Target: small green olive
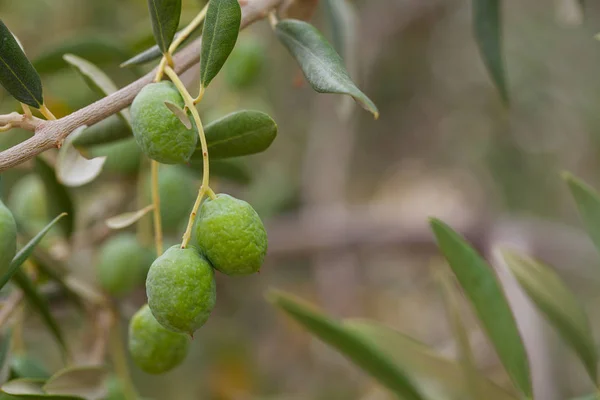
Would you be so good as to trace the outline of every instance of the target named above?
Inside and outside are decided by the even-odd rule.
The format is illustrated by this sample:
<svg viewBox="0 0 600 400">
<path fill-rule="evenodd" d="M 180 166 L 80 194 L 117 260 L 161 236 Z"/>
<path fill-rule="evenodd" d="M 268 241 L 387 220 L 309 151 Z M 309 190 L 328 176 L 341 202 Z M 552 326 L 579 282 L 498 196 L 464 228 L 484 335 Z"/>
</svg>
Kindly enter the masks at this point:
<svg viewBox="0 0 600 400">
<path fill-rule="evenodd" d="M 206 200 L 201 207 L 196 225 L 196 236 L 197 244 L 201 251 L 208 259 L 214 268 L 227 275 L 245 275 L 254 273 L 259 271 L 267 251 L 267 234 L 261 219 L 253 208 L 246 202 L 225 194 L 220 194 L 213 200 Z"/>
<path fill-rule="evenodd" d="M 150 250 L 143 247 L 137 240 L 134 234 L 127 233 L 123 233 L 115 236 L 108 240 L 103 246 L 100 251 L 99 258 L 96 270 L 100 286 L 110 294 L 116 296 L 127 294 L 134 288 L 143 284 L 150 265 L 152 261 L 152 254 Z"/>
<path fill-rule="evenodd" d="M 165 106 L 165 101 L 170 102 L 181 108 L 185 107 L 183 99 L 172 82 L 162 81 L 163 82 L 149 84 L 143 88 L 135 98 L 131 106 L 131 117 L 133 134 L 142 151 L 150 158 L 164 164 L 175 164 L 187 162 L 196 148 L 198 136 L 194 127 L 187 129 L 178 118 Z"/>
<path fill-rule="evenodd" d="M 249 36 L 240 37 L 235 47 L 227 61 L 224 68 L 224 77 L 229 86 L 234 89 L 242 89 L 251 85 L 258 79 L 265 63 L 265 49 L 263 44 L 256 38 Z"/>
<path fill-rule="evenodd" d="M 165 327 L 176 332 L 186 333 L 191 335 L 206 322 L 216 302 L 216 286 L 213 269 L 207 260 L 194 248 L 190 247 L 182 249 L 177 245 L 171 247 L 162 255 L 156 259 L 150 268 L 146 282 L 146 290 L 149 306 L 156 319 Z"/>
<path fill-rule="evenodd" d="M 187 354 L 189 346 L 189 339 L 186 335 L 168 330 L 158 323 L 147 305 L 144 305 L 132 318 L 129 325 L 128 347 L 132 358 L 136 365 L 145 372 L 152 374 L 160 374 L 168 371 L 174 368 L 183 362 Z"/>
</svg>

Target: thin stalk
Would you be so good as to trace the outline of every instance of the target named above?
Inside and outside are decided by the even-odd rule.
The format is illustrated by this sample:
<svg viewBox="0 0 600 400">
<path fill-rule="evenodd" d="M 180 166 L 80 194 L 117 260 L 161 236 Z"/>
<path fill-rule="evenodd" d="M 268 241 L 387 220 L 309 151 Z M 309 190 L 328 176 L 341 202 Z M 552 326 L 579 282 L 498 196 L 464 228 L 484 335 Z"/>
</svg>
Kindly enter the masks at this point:
<svg viewBox="0 0 600 400">
<path fill-rule="evenodd" d="M 144 156 L 140 164 L 138 175 L 137 191 L 136 196 L 137 209 L 141 209 L 146 205 L 148 200 L 146 194 L 145 187 L 148 181 L 147 169 L 148 159 Z M 144 245 L 151 245 L 152 241 L 152 229 L 151 224 L 152 219 L 148 216 L 144 216 L 137 222 L 136 229 L 136 234 L 139 242 Z"/>
<path fill-rule="evenodd" d="M 23 103 L 21 103 L 22 108 L 26 117 L 28 118 L 32 118 L 32 112 L 29 106 Z"/>
<path fill-rule="evenodd" d="M 152 201 L 154 208 L 153 214 L 154 218 L 154 235 L 157 257 L 161 255 L 163 250 L 162 223 L 161 224 L 160 207 L 159 180 L 159 162 L 152 160 L 151 163 L 151 181 Z"/>
<path fill-rule="evenodd" d="M 209 188 L 209 160 L 207 144 L 203 127 L 199 114 L 194 104 L 194 100 L 189 93 L 173 69 L 167 66 L 164 71 L 174 84 L 182 96 L 185 104 L 190 111 L 197 127 L 201 145 L 203 164 L 203 174 L 201 186 L 193 209 L 189 218 L 187 227 L 183 237 L 181 247 L 186 248 L 189 243 L 194 222 L 203 197 Z"/>
<path fill-rule="evenodd" d="M 47 107 L 44 103 L 39 109 L 43 116 L 48 120 L 56 120 L 56 118 L 52 113 Z"/>
</svg>

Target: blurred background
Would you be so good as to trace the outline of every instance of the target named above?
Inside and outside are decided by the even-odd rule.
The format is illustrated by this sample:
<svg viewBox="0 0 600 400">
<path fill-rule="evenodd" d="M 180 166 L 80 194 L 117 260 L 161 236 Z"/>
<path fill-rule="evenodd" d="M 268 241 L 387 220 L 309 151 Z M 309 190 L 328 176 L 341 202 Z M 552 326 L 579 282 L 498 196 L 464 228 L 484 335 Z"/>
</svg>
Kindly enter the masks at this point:
<svg viewBox="0 0 600 400">
<path fill-rule="evenodd" d="M 164 376 L 152 377 L 130 366 L 141 395 L 156 399 L 391 399 L 360 371 L 284 317 L 265 300 L 264 293 L 274 286 L 310 300 L 334 316 L 367 318 L 383 322 L 452 356 L 456 350 L 431 270 L 442 262 L 427 226 L 427 216 L 437 216 L 464 234 L 498 269 L 529 348 L 538 398 L 553 400 L 591 390 L 583 370 L 505 272 L 495 253 L 502 245 L 520 249 L 556 267 L 589 309 L 596 332 L 600 332 L 599 258 L 582 228 L 560 172 L 566 169 L 600 188 L 600 79 L 600 43 L 593 38 L 600 26 L 600 4 L 587 2 L 584 17 L 577 0 L 503 1 L 504 48 L 511 101 L 510 111 L 504 107 L 484 67 L 472 35 L 470 0 L 374 0 L 349 2 L 348 26 L 340 32 L 333 29 L 324 0 L 311 21 L 338 47 L 359 87 L 380 107 L 379 121 L 341 97 L 314 93 L 283 46 L 277 42 L 266 20 L 255 24 L 240 34 L 238 45 L 250 78 L 239 75 L 240 66 L 225 67 L 198 108 L 205 123 L 242 108 L 266 111 L 279 125 L 278 137 L 268 151 L 215 168 L 214 191 L 228 192 L 253 204 L 265 222 L 269 236 L 268 260 L 259 275 L 233 279 L 218 275 L 218 302 L 210 321 L 195 335 L 190 355 L 182 366 Z M 119 69 L 119 64 L 154 43 L 145 0 L 0 0 L 0 17 L 18 37 L 43 79 L 47 106 L 60 118 L 98 99 L 61 57 L 72 52 L 95 63 L 123 87 L 156 65 Z M 135 208 L 135 190 L 148 191 L 136 180 L 141 155 L 130 139 L 90 150 L 109 157 L 104 173 L 92 183 L 70 191 L 76 200 L 76 232 L 70 248 L 51 236 L 45 244 L 50 257 L 83 281 L 94 285 L 97 249 L 113 234 L 102 222 L 109 217 Z M 44 190 L 28 163 L 3 174 L 4 199 L 15 215 L 30 222 L 33 233 L 49 219 Z M 192 170 L 164 167 L 164 214 L 168 244 L 178 242 L 201 175 Z M 27 313 L 20 350 L 37 359 L 50 372 L 63 366 L 57 349 L 35 315 Z M 73 345 L 83 351 L 93 342 L 94 327 L 59 296 L 51 304 Z M 509 386 L 508 380 L 472 316 L 470 333 L 479 367 L 499 384 Z M 143 289 L 118 301 L 124 325 L 145 299 Z M 30 132 L 14 130 L 0 135 L 0 145 L 3 150 L 27 138 Z M 203 1 L 183 0 L 182 27 L 203 7 Z M 17 102 L 0 90 L 0 112 L 18 111 Z M 194 93 L 199 68 L 193 68 L 182 77 Z"/>
</svg>

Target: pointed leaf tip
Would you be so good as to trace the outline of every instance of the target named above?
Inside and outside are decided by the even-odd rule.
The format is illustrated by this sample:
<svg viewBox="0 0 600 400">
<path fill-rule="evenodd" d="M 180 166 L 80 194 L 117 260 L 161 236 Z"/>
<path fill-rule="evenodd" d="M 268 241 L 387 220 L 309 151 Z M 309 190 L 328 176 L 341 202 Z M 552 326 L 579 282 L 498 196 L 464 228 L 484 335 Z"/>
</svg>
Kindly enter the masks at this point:
<svg viewBox="0 0 600 400">
<path fill-rule="evenodd" d="M 174 38 L 179 24 L 181 12 L 181 0 L 148 0 L 148 6 L 154 35 L 157 45 L 163 53 L 167 53 L 168 49 Z"/>
</svg>

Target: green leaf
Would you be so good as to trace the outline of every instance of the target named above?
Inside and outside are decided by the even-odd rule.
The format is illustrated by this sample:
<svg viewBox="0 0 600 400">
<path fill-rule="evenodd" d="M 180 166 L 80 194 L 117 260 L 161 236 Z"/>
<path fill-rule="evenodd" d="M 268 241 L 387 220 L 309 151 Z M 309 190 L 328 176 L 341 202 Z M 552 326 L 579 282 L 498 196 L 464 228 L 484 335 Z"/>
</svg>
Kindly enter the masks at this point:
<svg viewBox="0 0 600 400">
<path fill-rule="evenodd" d="M 14 98 L 23 103 L 36 108 L 40 108 L 43 104 L 42 85 L 40 77 L 35 69 L 26 56 L 13 35 L 1 19 L 0 22 L 0 83 Z"/>
<path fill-rule="evenodd" d="M 509 99 L 504 67 L 501 40 L 501 5 L 500 0 L 473 0 L 473 26 L 475 37 L 477 43 L 484 62 L 498 90 L 503 101 L 508 105 Z"/>
<path fill-rule="evenodd" d="M 170 45 L 173 40 L 178 27 L 181 13 L 181 0 L 148 0 L 148 6 L 152 24 L 153 32 L 156 42 L 163 53 L 167 53 Z"/>
<path fill-rule="evenodd" d="M 161 57 L 162 53 L 158 45 L 155 45 L 139 53 L 120 64 L 120 68 L 126 67 L 130 67 L 144 64 L 157 59 Z M 200 24 L 182 41 L 181 45 L 177 50 L 179 51 L 184 45 L 197 37 L 199 32 L 199 29 L 202 24 Z M 176 39 L 181 31 L 174 35 Z"/>
<path fill-rule="evenodd" d="M 575 200 L 581 219 L 596 248 L 600 251 L 600 194 L 584 182 L 578 179 L 572 175 L 566 172 L 562 174 L 563 179 L 567 182 L 572 195 Z"/>
<path fill-rule="evenodd" d="M 46 370 L 44 366 L 36 359 L 25 354 L 18 354 L 11 358 L 11 369 L 13 374 L 18 378 L 24 378 L 44 380 L 48 379 L 50 375 Z"/>
<path fill-rule="evenodd" d="M 208 7 L 203 29 L 203 35 L 201 47 L 200 72 L 200 81 L 202 86 L 206 88 L 218 73 L 221 69 L 234 47 L 238 37 L 241 21 L 241 9 L 238 0 L 210 0 Z"/>
<path fill-rule="evenodd" d="M 528 398 L 532 398 L 532 386 L 527 355 L 514 318 L 502 289 L 491 268 L 463 238 L 444 223 L 436 219 L 431 219 L 431 226 L 440 249 L 444 255 L 457 278 L 467 297 L 470 301 L 483 327 L 495 348 L 502 363 L 516 387 Z"/>
<path fill-rule="evenodd" d="M 528 257 L 511 252 L 504 252 L 503 256 L 506 262 L 523 289 L 551 323 L 557 330 L 563 339 L 576 353 L 583 363 L 592 381 L 597 382 L 597 371 L 598 355 L 587 315 L 582 306 L 574 295 L 555 272 L 549 267 Z"/>
<path fill-rule="evenodd" d="M 334 93 L 350 95 L 365 109 L 371 112 L 377 120 L 379 113 L 377 107 L 353 82 L 344 66 L 343 61 L 339 55 L 315 27 L 303 21 L 289 19 L 280 21 L 275 28 L 278 39 L 282 42 L 299 64 L 306 78 L 314 90 L 320 93 Z"/>
<path fill-rule="evenodd" d="M 337 321 L 331 319 L 317 311 L 309 305 L 287 294 L 275 291 L 271 291 L 268 295 L 269 300 L 308 330 L 327 344 L 335 348 L 393 392 L 403 399 L 410 400 L 420 400 L 425 399 L 402 371 L 392 362 L 387 354 L 382 352 L 362 337 L 354 334 Z"/>
<path fill-rule="evenodd" d="M 205 128 L 205 133 L 210 159 L 219 159 L 243 156 L 258 153 L 264 151 L 271 145 L 277 134 L 277 125 L 273 119 L 268 115 L 259 111 L 254 111 L 244 110 L 229 114 L 209 124 Z M 202 152 L 200 146 L 193 154 L 191 159 L 195 161 L 202 161 Z"/>
<path fill-rule="evenodd" d="M 50 229 L 62 218 L 67 215 L 64 213 L 59 215 L 55 218 L 47 225 L 34 237 L 17 253 L 11 262 L 7 271 L 4 275 L 0 277 L 0 289 L 4 287 L 14 274 L 18 271 L 21 266 L 31 255 L 36 247 Z"/>
<path fill-rule="evenodd" d="M 63 60 L 63 55 L 68 54 L 73 54 L 87 60 L 92 63 L 99 65 L 112 65 L 120 62 L 128 57 L 129 53 L 121 43 L 122 39 L 117 37 L 86 34 L 59 41 L 54 43 L 44 44 L 44 51 L 32 61 L 33 65 L 40 74 L 48 74 L 57 72 L 64 69 L 69 65 Z"/>
<path fill-rule="evenodd" d="M 240 184 L 248 184 L 252 179 L 251 172 L 241 159 L 228 159 L 226 160 L 210 160 L 210 171 L 212 177 L 221 178 Z M 189 167 L 201 175 L 203 171 L 203 167 L 202 160 L 199 160 L 190 160 Z"/>
<path fill-rule="evenodd" d="M 99 366 L 78 366 L 64 369 L 58 372 L 49 379 L 43 387 L 43 389 L 46 393 L 56 395 L 64 395 L 79 396 L 86 399 L 98 399 L 103 398 L 106 394 L 106 389 L 104 383 L 108 375 L 106 368 Z"/>
<path fill-rule="evenodd" d="M 412 382 L 428 399 L 437 400 L 463 400 L 468 399 L 469 383 L 465 379 L 462 367 L 456 362 L 443 357 L 427 346 L 401 333 L 372 321 L 358 320 L 345 320 L 342 325 L 349 331 L 390 358 L 398 368 L 405 372 Z M 516 400 L 516 398 L 474 370 L 471 377 L 484 395 L 476 399 L 495 400 Z"/>
<path fill-rule="evenodd" d="M 80 74 L 88 86 L 99 95 L 103 97 L 107 96 L 117 91 L 118 89 L 114 83 L 105 73 L 92 63 L 82 58 L 72 54 L 65 54 L 63 58 L 66 62 L 75 67 L 76 71 Z M 125 108 L 118 113 L 126 124 L 130 125 L 130 115 L 128 109 Z"/>
<path fill-rule="evenodd" d="M 1 387 L 2 391 L 14 397 L 32 400 L 85 400 L 84 398 L 77 396 L 55 395 L 48 394 L 43 391 L 44 380 L 36 379 L 16 379 L 6 383 Z"/>
<path fill-rule="evenodd" d="M 2 336 L 0 344 L 0 383 L 4 383 L 8 378 L 10 371 L 10 359 L 9 355 L 11 346 L 12 330 L 8 327 L 5 332 Z"/>
<path fill-rule="evenodd" d="M 113 115 L 87 128 L 79 135 L 73 139 L 73 145 L 77 148 L 85 148 L 89 146 L 109 143 L 123 139 L 132 137 L 132 132 L 130 126 L 121 118 L 115 115 Z"/>
<path fill-rule="evenodd" d="M 63 233 L 66 237 L 70 237 L 74 230 L 74 205 L 71 196 L 65 187 L 57 181 L 56 175 L 54 171 L 41 157 L 37 157 L 35 161 L 35 170 L 43 182 L 46 193 L 51 194 L 47 196 L 48 212 L 51 215 L 61 214 L 63 212 L 68 214 L 65 218 L 61 219 L 60 224 Z"/>
<path fill-rule="evenodd" d="M 13 279 L 15 283 L 23 292 L 30 305 L 39 312 L 43 322 L 45 323 L 52 334 L 65 353 L 67 353 L 67 346 L 61 331 L 61 329 L 51 312 L 48 302 L 38 290 L 27 274 L 20 269 L 18 269 L 14 274 Z"/>
</svg>

